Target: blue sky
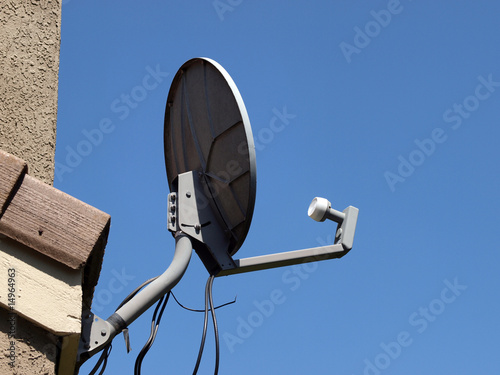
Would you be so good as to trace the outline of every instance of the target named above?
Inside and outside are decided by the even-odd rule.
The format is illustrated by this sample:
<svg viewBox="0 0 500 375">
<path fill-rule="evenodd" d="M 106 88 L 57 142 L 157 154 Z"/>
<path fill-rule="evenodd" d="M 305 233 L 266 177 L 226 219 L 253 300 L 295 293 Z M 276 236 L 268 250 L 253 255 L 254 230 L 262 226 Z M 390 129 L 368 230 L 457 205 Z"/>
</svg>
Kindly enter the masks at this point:
<svg viewBox="0 0 500 375">
<path fill-rule="evenodd" d="M 118 2 L 63 0 L 55 186 L 111 215 L 112 224 L 94 304 L 94 313 L 106 319 L 129 292 L 148 278 L 161 274 L 171 262 L 175 243 L 166 228 L 166 199 L 168 191 L 163 152 L 163 118 L 169 86 L 178 68 L 189 58 L 204 56 L 218 61 L 231 74 L 245 102 L 257 147 L 257 197 L 250 233 L 235 258 L 320 246 L 333 241 L 334 223 L 317 223 L 307 217 L 307 208 L 314 196 L 326 197 L 337 210 L 352 205 L 360 210 L 353 250 L 342 259 L 215 279 L 213 288 L 216 305 L 238 298 L 236 303 L 217 311 L 221 340 L 221 374 L 495 374 L 500 372 L 500 331 L 498 220 L 500 184 L 498 146 L 500 111 L 500 35 L 498 31 L 499 3 L 492 1 L 463 2 L 387 1 L 250 2 L 246 0 Z M 192 374 L 201 335 L 204 314 L 186 312 L 171 301 L 166 309 L 155 344 L 143 362 L 143 373 Z M 106 374 L 132 373 L 135 358 L 149 336 L 151 309 L 129 327 L 133 352 L 126 354 L 122 337 L 116 337 Z M 174 291 L 183 304 L 201 309 L 207 272 L 195 254 L 185 275 Z M 214 357 L 213 333 L 210 329 L 200 374 L 213 374 Z M 276 113 L 288 113 L 288 123 L 273 132 L 271 124 Z M 88 374 L 95 357 L 80 372 Z"/>
</svg>

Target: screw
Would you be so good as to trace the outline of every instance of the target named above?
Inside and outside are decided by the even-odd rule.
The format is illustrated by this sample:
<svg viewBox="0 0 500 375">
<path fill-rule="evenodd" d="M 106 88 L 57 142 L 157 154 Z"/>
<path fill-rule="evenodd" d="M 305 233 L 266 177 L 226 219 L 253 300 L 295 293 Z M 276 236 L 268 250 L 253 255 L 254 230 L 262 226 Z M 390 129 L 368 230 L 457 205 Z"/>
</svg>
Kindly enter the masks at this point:
<svg viewBox="0 0 500 375">
<path fill-rule="evenodd" d="M 186 192 L 186 197 L 190 198 L 191 196 L 191 192 L 189 191 Z"/>
<path fill-rule="evenodd" d="M 106 336 L 107 333 L 105 329 L 102 329 L 101 332 L 101 336 Z"/>
</svg>

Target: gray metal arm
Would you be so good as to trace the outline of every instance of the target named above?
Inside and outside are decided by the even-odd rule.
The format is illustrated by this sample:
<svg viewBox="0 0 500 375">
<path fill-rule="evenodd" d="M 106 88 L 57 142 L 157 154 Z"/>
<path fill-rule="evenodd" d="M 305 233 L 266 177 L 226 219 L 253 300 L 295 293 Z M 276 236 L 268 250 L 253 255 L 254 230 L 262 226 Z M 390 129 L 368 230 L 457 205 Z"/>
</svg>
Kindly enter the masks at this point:
<svg viewBox="0 0 500 375">
<path fill-rule="evenodd" d="M 280 267 L 317 261 L 342 257 L 347 252 L 341 244 L 335 244 L 333 245 L 313 248 L 284 252 L 260 256 L 246 258 L 235 260 L 236 268 L 221 271 L 215 276 L 224 276 Z"/>
<path fill-rule="evenodd" d="M 78 352 L 78 360 L 80 364 L 100 350 L 113 340 L 113 338 L 129 325 L 176 285 L 180 281 L 186 270 L 190 260 L 192 252 L 192 246 L 191 239 L 185 234 L 178 233 L 176 237 L 176 244 L 174 257 L 170 265 L 166 271 L 143 289 L 120 308 L 105 321 L 91 313 L 84 317 L 82 335 Z"/>
<path fill-rule="evenodd" d="M 315 210 L 315 206 L 310 209 L 310 216 L 317 221 L 323 221 L 327 218 L 338 223 L 337 230 L 335 237 L 335 243 L 331 245 L 306 249 L 278 253 L 234 260 L 235 268 L 221 270 L 216 276 L 224 276 L 280 267 L 342 257 L 352 249 L 359 209 L 349 206 L 342 212 L 331 209 L 329 201 L 323 200 L 329 204 L 320 209 L 320 216 L 311 215 Z M 316 203 L 319 198 L 315 198 L 312 205 Z"/>
<path fill-rule="evenodd" d="M 191 258 L 192 250 L 192 244 L 190 238 L 184 234 L 176 236 L 176 245 L 174 257 L 171 264 L 167 270 L 119 309 L 111 316 L 106 320 L 114 326 L 116 321 L 118 324 L 116 328 L 119 332 L 134 321 L 177 284 L 183 276 Z"/>
</svg>

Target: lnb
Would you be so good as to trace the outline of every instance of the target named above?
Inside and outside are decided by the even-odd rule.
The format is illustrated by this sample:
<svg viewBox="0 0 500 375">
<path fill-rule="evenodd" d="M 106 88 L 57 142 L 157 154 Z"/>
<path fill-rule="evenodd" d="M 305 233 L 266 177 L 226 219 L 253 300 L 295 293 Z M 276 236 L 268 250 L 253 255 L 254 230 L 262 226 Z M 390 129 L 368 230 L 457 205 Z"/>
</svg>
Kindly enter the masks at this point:
<svg viewBox="0 0 500 375">
<path fill-rule="evenodd" d="M 308 216 L 315 220 L 315 221 L 322 222 L 328 219 L 336 222 L 340 225 L 344 220 L 346 215 L 342 212 L 335 210 L 331 208 L 331 204 L 326 198 L 315 197 L 312 201 L 309 207 L 308 212 Z"/>
</svg>

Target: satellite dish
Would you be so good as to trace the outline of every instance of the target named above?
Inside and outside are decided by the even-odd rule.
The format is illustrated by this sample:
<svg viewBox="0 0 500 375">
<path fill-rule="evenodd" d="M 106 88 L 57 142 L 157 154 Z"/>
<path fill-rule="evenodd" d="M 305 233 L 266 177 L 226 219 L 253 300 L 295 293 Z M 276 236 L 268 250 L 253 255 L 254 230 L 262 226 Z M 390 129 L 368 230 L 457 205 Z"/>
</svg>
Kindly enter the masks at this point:
<svg viewBox="0 0 500 375">
<path fill-rule="evenodd" d="M 256 190 L 256 174 L 255 151 L 250 123 L 241 95 L 228 73 L 215 61 L 205 58 L 196 58 L 186 62 L 175 75 L 167 100 L 164 126 L 165 158 L 168 182 L 171 192 L 168 196 L 168 230 L 174 234 L 176 244 L 173 260 L 163 274 L 144 283 L 126 299 L 106 321 L 98 317 L 89 310 L 85 311 L 78 354 L 79 364 L 109 345 L 114 338 L 175 286 L 183 276 L 188 266 L 193 248 L 197 252 L 211 276 L 224 276 L 322 260 L 340 258 L 352 249 L 358 214 L 358 208 L 349 206 L 341 212 L 334 210 L 330 202 L 323 198 L 315 197 L 307 211 L 310 217 L 318 221 L 330 220 L 337 223 L 334 243 L 330 245 L 233 260 L 232 256 L 238 251 L 247 235 L 253 214 Z"/>
<path fill-rule="evenodd" d="M 170 192 L 179 192 L 179 175 L 193 171 L 199 185 L 196 190 L 197 209 L 204 208 L 210 209 L 198 223 L 180 222 L 180 230 L 192 228 L 189 234 L 199 240 L 194 246 L 210 272 L 217 268 L 235 267 L 230 257 L 234 255 L 244 242 L 249 229 L 254 209 L 256 189 L 256 173 L 255 150 L 249 118 L 241 96 L 233 80 L 222 66 L 209 58 L 195 58 L 184 63 L 174 77 L 168 96 L 165 114 L 164 135 L 165 161 Z M 211 235 L 220 239 L 209 241 L 201 229 L 204 225 L 213 226 Z M 217 221 L 218 228 L 214 228 L 213 218 Z M 213 231 L 221 232 L 214 235 Z"/>
</svg>

